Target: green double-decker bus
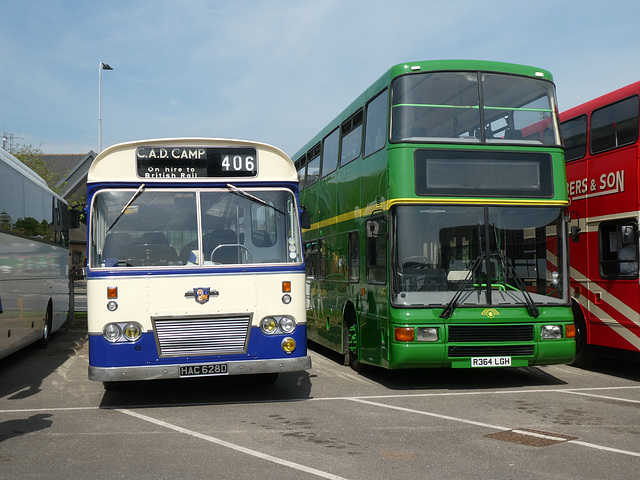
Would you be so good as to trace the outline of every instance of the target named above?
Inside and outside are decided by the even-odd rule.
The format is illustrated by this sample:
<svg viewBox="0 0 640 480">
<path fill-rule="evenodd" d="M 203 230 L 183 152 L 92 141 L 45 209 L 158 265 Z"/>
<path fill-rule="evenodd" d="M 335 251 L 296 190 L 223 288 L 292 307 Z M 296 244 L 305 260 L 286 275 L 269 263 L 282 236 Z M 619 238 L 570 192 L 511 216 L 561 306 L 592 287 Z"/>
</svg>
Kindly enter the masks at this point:
<svg viewBox="0 0 640 480">
<path fill-rule="evenodd" d="M 356 370 L 366 364 L 392 369 L 436 367 L 515 367 L 572 362 L 575 352 L 575 335 L 569 295 L 567 192 L 562 142 L 559 133 L 554 84 L 550 72 L 535 67 L 495 62 L 450 60 L 407 63 L 393 66 L 311 140 L 294 157 L 301 187 L 301 201 L 310 216 L 311 227 L 303 232 L 307 273 L 308 339 L 337 351 Z"/>
</svg>

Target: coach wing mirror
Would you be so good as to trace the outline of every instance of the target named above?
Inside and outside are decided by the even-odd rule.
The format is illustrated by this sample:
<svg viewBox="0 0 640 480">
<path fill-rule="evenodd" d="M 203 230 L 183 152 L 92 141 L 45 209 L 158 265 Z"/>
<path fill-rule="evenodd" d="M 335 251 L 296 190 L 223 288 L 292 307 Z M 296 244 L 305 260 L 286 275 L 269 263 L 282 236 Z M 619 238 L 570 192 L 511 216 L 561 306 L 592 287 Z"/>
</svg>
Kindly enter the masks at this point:
<svg viewBox="0 0 640 480">
<path fill-rule="evenodd" d="M 366 237 L 369 238 L 376 238 L 379 234 L 379 225 L 378 221 L 374 220 L 369 220 L 366 224 Z"/>
<path fill-rule="evenodd" d="M 578 243 L 580 238 L 579 236 L 581 229 L 579 226 L 579 214 L 575 211 L 570 211 L 569 214 L 568 221 L 571 223 L 573 219 L 572 217 L 575 217 L 576 223 L 578 225 L 570 225 L 570 235 L 572 242 Z"/>
<path fill-rule="evenodd" d="M 579 235 L 581 230 L 581 228 L 577 226 L 571 226 L 571 239 L 572 241 L 577 243 L 580 239 Z"/>
<path fill-rule="evenodd" d="M 69 228 L 71 229 L 75 229 L 79 228 L 80 224 L 80 211 L 74 209 L 70 209 L 72 210 L 69 210 Z"/>
<path fill-rule="evenodd" d="M 305 206 L 302 206 L 302 210 L 300 214 L 300 220 L 301 228 L 304 229 L 310 229 L 311 226 L 310 221 L 310 215 L 308 211 Z"/>
<path fill-rule="evenodd" d="M 382 218 L 375 219 L 369 220 L 366 223 L 366 238 L 376 238 L 381 235 L 386 235 L 387 231 L 386 226 L 386 221 Z"/>
<path fill-rule="evenodd" d="M 621 227 L 622 243 L 624 245 L 629 245 L 634 243 L 638 235 L 637 228 L 633 222 L 628 224 Z"/>
</svg>

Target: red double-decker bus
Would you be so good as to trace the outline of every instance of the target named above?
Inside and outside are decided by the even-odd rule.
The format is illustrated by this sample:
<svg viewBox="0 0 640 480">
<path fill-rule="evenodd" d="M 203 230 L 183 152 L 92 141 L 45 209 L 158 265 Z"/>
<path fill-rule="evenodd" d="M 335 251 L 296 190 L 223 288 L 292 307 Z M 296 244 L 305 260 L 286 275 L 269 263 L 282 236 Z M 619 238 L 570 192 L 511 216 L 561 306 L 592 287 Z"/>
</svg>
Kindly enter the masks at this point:
<svg viewBox="0 0 640 480">
<path fill-rule="evenodd" d="M 636 82 L 561 113 L 561 128 L 566 150 L 565 155 L 572 227 L 572 241 L 570 245 L 571 279 L 573 298 L 573 308 L 577 333 L 576 365 L 587 365 L 597 354 L 640 361 L 640 288 L 638 262 L 638 247 L 640 210 L 639 167 L 639 138 L 640 82 Z"/>
</svg>

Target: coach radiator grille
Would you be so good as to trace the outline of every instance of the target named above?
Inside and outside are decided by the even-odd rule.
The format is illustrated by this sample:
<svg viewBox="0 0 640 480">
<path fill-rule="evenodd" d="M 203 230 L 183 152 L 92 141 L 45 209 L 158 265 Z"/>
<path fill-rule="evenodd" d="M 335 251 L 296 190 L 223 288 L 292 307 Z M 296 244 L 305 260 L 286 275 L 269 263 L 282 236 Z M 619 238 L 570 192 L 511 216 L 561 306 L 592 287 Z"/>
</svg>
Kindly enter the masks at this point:
<svg viewBox="0 0 640 480">
<path fill-rule="evenodd" d="M 514 345 L 509 343 L 518 342 L 532 342 L 534 334 L 533 325 L 478 325 L 474 326 L 450 325 L 448 332 L 448 339 L 450 343 L 491 342 L 495 345 L 451 345 L 448 349 L 448 357 L 455 357 L 513 356 L 532 356 L 534 348 L 532 344 L 524 345 Z"/>
<path fill-rule="evenodd" d="M 159 352 L 161 357 L 194 356 L 232 354 L 243 353 L 246 349 L 247 338 L 251 320 L 251 315 L 238 315 L 236 316 L 212 317 L 158 317 L 152 318 Z"/>
<path fill-rule="evenodd" d="M 533 345 L 507 345 L 503 346 L 449 346 L 448 351 L 448 357 L 474 357 L 497 356 L 528 356 L 533 355 Z"/>
<path fill-rule="evenodd" d="M 533 325 L 485 325 L 471 326 L 451 325 L 449 328 L 449 342 L 510 342 L 533 341 Z"/>
</svg>

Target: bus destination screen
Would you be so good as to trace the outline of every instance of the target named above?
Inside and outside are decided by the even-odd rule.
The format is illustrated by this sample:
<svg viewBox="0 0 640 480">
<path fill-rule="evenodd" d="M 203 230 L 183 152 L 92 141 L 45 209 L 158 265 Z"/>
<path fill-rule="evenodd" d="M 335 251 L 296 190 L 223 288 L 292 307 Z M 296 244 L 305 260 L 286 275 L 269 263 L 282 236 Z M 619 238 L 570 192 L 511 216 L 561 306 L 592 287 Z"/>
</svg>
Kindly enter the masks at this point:
<svg viewBox="0 0 640 480">
<path fill-rule="evenodd" d="M 237 147 L 167 146 L 157 147 L 151 146 L 147 147 L 137 147 L 136 152 L 137 173 L 140 178 L 194 179 L 199 178 L 238 177 L 252 177 L 257 175 L 258 169 L 257 150 L 252 147 Z"/>
<path fill-rule="evenodd" d="M 417 195 L 452 196 L 519 197 L 550 198 L 553 196 L 553 182 L 551 156 L 545 153 L 443 150 L 415 150 L 415 168 L 416 190 Z"/>
</svg>

